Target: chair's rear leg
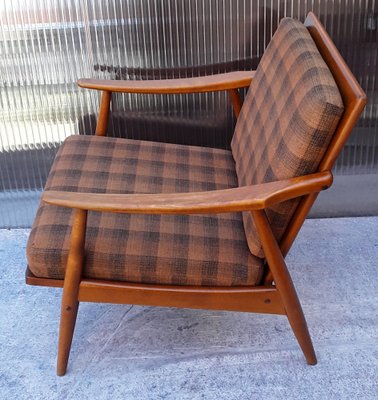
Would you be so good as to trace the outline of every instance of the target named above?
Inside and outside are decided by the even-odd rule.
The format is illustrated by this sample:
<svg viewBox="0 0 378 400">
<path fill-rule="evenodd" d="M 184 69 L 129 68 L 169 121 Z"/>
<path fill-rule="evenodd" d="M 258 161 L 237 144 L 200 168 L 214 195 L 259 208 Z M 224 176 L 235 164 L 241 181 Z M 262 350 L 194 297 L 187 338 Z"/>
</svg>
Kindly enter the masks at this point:
<svg viewBox="0 0 378 400">
<path fill-rule="evenodd" d="M 67 366 L 77 314 L 79 304 L 78 299 L 79 289 L 83 266 L 86 223 L 87 212 L 82 210 L 76 210 L 72 228 L 70 249 L 66 269 L 64 282 L 62 299 L 58 349 L 57 368 L 57 375 L 61 376 L 65 374 Z"/>
<path fill-rule="evenodd" d="M 257 210 L 252 212 L 256 227 L 260 237 L 266 258 L 274 278 L 275 283 L 282 299 L 287 315 L 290 324 L 309 365 L 315 365 L 317 361 L 315 353 L 304 315 L 293 283 L 285 262 L 281 251 L 271 229 L 264 210 Z"/>
</svg>

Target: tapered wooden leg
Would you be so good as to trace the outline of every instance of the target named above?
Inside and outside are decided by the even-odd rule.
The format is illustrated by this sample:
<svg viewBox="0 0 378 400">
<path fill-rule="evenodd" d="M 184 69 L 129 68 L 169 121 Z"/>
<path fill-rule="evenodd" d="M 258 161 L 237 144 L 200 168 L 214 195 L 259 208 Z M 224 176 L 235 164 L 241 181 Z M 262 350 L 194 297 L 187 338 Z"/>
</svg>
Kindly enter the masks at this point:
<svg viewBox="0 0 378 400">
<path fill-rule="evenodd" d="M 57 375 L 61 376 L 65 375 L 67 367 L 70 350 L 74 331 L 77 314 L 79 304 L 74 298 L 69 307 L 68 305 L 66 310 L 62 306 L 60 323 L 59 340 L 58 349 L 57 368 Z"/>
<path fill-rule="evenodd" d="M 112 93 L 109 91 L 103 91 L 101 97 L 101 99 L 98 119 L 95 132 L 96 136 L 106 136 L 107 132 L 108 119 L 109 115 L 111 98 Z"/>
<path fill-rule="evenodd" d="M 63 290 L 61 309 L 61 314 L 59 336 L 57 364 L 57 375 L 62 377 L 66 372 L 67 366 L 72 340 L 77 314 L 79 304 L 78 300 L 78 296 L 84 257 L 84 249 L 87 211 L 81 210 L 76 210 L 75 212 L 71 236 L 70 249 L 66 269 Z"/>
<path fill-rule="evenodd" d="M 282 299 L 287 315 L 290 324 L 309 365 L 315 365 L 317 361 L 315 353 L 304 315 L 296 291 L 279 246 L 273 234 L 264 210 L 257 210 L 252 212 L 256 227 L 271 271 L 276 285 Z"/>
</svg>

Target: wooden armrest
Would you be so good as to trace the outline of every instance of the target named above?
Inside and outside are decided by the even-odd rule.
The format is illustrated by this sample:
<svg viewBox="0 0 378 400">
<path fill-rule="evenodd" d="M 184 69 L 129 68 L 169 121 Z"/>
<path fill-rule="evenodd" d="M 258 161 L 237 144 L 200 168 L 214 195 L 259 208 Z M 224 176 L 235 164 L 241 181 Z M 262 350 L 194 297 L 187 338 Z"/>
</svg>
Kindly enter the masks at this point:
<svg viewBox="0 0 378 400">
<path fill-rule="evenodd" d="M 231 212 L 264 209 L 274 204 L 328 188 L 332 183 L 333 178 L 331 171 L 326 171 L 295 178 L 263 184 L 221 190 L 201 192 L 158 194 L 101 194 L 55 191 L 45 191 L 42 196 L 43 201 L 54 205 L 87 210 L 122 213 L 161 214 L 188 214 L 211 213 Z"/>
<path fill-rule="evenodd" d="M 141 93 L 158 94 L 190 93 L 207 92 L 228 90 L 246 87 L 250 85 L 255 72 L 253 71 L 238 71 L 234 72 L 213 75 L 189 78 L 156 80 L 109 80 L 87 79 L 79 79 L 77 82 L 80 87 L 85 88 L 113 92 Z"/>
</svg>

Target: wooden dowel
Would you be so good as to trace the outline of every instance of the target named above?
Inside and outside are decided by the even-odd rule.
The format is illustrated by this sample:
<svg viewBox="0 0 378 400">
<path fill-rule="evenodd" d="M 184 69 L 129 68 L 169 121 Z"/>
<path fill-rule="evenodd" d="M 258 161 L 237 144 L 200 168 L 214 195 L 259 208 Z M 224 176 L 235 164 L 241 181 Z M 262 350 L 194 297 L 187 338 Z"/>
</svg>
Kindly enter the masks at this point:
<svg viewBox="0 0 378 400">
<path fill-rule="evenodd" d="M 102 94 L 101 99 L 98 119 L 95 134 L 98 136 L 106 136 L 107 132 L 108 119 L 109 115 L 111 96 L 111 92 L 109 91 L 103 91 Z"/>
<path fill-rule="evenodd" d="M 61 307 L 61 313 L 59 337 L 57 367 L 57 375 L 61 376 L 65 374 L 67 366 L 75 324 L 79 304 L 78 300 L 78 296 L 84 258 L 84 252 L 87 212 L 87 211 L 78 209 L 75 212 L 71 235 L 70 248 L 65 275 Z"/>
<path fill-rule="evenodd" d="M 232 90 L 228 90 L 229 96 L 230 96 L 233 107 L 234 113 L 237 119 L 239 117 L 240 111 L 242 107 L 242 101 L 239 93 L 237 89 L 230 89 Z"/>
</svg>

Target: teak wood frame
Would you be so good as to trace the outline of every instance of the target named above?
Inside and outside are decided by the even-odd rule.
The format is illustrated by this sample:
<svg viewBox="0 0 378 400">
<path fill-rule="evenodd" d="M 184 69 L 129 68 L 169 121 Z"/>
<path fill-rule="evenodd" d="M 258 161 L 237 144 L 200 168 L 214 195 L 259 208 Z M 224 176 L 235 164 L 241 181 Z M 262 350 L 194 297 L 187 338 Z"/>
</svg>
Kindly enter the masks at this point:
<svg viewBox="0 0 378 400">
<path fill-rule="evenodd" d="M 35 277 L 27 267 L 26 282 L 31 285 L 63 287 L 57 366 L 57 375 L 65 375 L 78 308 L 80 302 L 99 302 L 239 311 L 286 315 L 308 363 L 316 365 L 316 357 L 302 309 L 284 259 L 300 229 L 319 192 L 332 184 L 332 175 L 330 171 L 367 101 L 364 93 L 321 24 L 313 13 L 309 13 L 305 23 L 321 54 L 331 70 L 338 85 L 344 102 L 345 111 L 330 145 L 316 174 L 265 184 L 211 192 L 145 195 L 117 195 L 58 192 L 45 192 L 42 197 L 45 202 L 76 209 L 71 234 L 71 244 L 64 281 Z M 87 210 L 135 213 L 161 213 L 180 214 L 222 212 L 251 210 L 266 257 L 266 273 L 262 285 L 255 287 L 195 287 L 151 285 L 88 279 L 82 278 Z M 106 132 L 112 92 L 147 93 L 190 93 L 228 90 L 236 117 L 240 114 L 242 102 L 237 89 L 248 87 L 255 74 L 251 72 L 235 72 L 205 77 L 152 81 L 106 81 L 83 79 L 78 81 L 79 86 L 103 91 L 102 96 L 96 134 L 104 136 Z M 301 196 L 298 207 L 281 241 L 277 242 L 271 230 L 265 211 L 270 205 Z"/>
</svg>

